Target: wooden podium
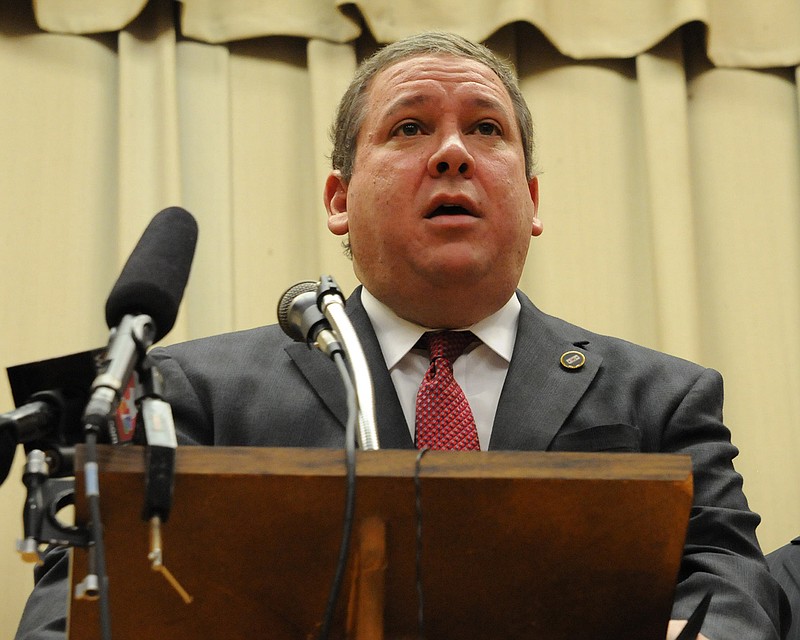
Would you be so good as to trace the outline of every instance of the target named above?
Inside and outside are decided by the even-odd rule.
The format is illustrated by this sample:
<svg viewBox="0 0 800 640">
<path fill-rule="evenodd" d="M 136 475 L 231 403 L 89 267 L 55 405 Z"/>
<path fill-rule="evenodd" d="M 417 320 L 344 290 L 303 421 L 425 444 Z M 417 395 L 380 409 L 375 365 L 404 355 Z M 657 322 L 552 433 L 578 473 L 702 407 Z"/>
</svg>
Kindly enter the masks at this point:
<svg viewBox="0 0 800 640">
<path fill-rule="evenodd" d="M 600 454 L 517 452 L 427 452 L 420 464 L 422 527 L 421 577 L 426 639 L 486 640 L 591 638 L 664 640 L 692 499 L 691 461 L 685 456 L 654 454 Z M 315 638 L 320 626 L 340 544 L 345 492 L 344 453 L 338 450 L 179 447 L 173 511 L 162 529 L 165 564 L 195 600 L 187 606 L 160 573 L 152 571 L 148 559 L 149 527 L 142 519 L 144 452 L 142 447 L 99 447 L 100 487 L 114 640 L 153 638 L 221 640 L 258 637 L 273 640 Z M 418 517 L 415 502 L 416 451 L 383 450 L 357 453 L 356 517 L 350 559 L 331 638 L 365 640 L 418 638 L 416 550 Z M 69 608 L 69 639 L 91 640 L 100 637 L 98 603 L 73 599 Z M 87 552 L 76 548 L 72 564 L 72 587 L 87 575 Z M 77 478 L 76 520 L 87 522 L 82 475 Z M 80 446 L 75 468 L 84 468 Z"/>
</svg>

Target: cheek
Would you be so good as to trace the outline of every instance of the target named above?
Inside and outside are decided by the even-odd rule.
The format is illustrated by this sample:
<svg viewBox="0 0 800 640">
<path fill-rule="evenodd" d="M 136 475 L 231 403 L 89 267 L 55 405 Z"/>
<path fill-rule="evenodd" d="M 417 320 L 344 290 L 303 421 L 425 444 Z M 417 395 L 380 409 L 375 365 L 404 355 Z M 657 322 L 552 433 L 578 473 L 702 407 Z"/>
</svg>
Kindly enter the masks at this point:
<svg viewBox="0 0 800 640">
<path fill-rule="evenodd" d="M 496 203 L 512 217 L 516 219 L 532 217 L 533 213 L 533 203 L 526 183 L 509 175 L 497 172 L 487 192 L 492 202 Z"/>
<path fill-rule="evenodd" d="M 385 169 L 371 169 L 367 168 L 359 174 L 364 178 L 352 181 L 348 197 L 348 209 L 355 212 L 370 211 L 374 210 L 376 206 L 390 200 L 393 184 L 392 174 Z"/>
<path fill-rule="evenodd" d="M 534 207 L 528 191 L 516 188 L 511 184 L 507 184 L 507 190 L 504 194 L 496 193 L 500 200 L 495 200 L 502 203 L 498 213 L 501 220 L 500 225 L 503 229 L 502 242 L 509 247 L 515 247 L 526 252 L 532 236 L 532 232 L 534 216 Z"/>
<path fill-rule="evenodd" d="M 375 237 L 384 234 L 391 233 L 391 229 L 400 227 L 410 218 L 409 213 L 414 211 L 414 197 L 417 190 L 410 180 L 384 166 L 356 185 L 351 185 L 348 201 L 348 209 L 350 220 L 351 234 L 355 226 L 361 235 Z"/>
</svg>

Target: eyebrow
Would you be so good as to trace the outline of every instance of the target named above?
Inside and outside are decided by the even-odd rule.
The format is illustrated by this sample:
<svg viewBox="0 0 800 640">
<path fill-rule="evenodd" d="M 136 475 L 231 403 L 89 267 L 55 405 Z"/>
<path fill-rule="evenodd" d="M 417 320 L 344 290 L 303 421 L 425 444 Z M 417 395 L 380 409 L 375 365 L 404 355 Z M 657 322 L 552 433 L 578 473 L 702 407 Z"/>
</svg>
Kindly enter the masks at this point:
<svg viewBox="0 0 800 640">
<path fill-rule="evenodd" d="M 417 94 L 408 96 L 402 96 L 392 102 L 384 115 L 393 116 L 396 112 L 408 107 L 420 105 L 431 101 L 431 97 L 424 94 Z M 477 96 L 469 99 L 467 103 L 469 106 L 500 111 L 507 117 L 513 116 L 498 99 Z"/>
<path fill-rule="evenodd" d="M 401 97 L 395 100 L 391 103 L 389 108 L 386 112 L 387 117 L 393 115 L 397 112 L 407 107 L 419 105 L 430 101 L 430 97 L 422 94 L 418 94 L 414 95 Z"/>
<path fill-rule="evenodd" d="M 504 105 L 500 101 L 493 98 L 480 97 L 476 97 L 470 100 L 470 103 L 475 107 L 490 109 L 499 111 L 510 117 L 512 114 L 508 112 Z"/>
</svg>

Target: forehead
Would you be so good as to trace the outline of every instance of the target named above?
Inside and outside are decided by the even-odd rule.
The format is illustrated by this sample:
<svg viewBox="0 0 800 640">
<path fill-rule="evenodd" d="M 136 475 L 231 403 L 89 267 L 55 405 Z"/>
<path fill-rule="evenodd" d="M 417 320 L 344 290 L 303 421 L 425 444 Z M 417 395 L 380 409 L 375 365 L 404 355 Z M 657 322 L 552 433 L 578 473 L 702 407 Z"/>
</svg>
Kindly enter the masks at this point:
<svg viewBox="0 0 800 640">
<path fill-rule="evenodd" d="M 370 111 L 381 110 L 397 100 L 407 100 L 416 95 L 423 95 L 427 92 L 445 91 L 449 94 L 482 96 L 488 100 L 494 100 L 506 107 L 511 107 L 511 99 L 506 88 L 495 72 L 486 65 L 474 59 L 445 54 L 439 55 L 425 54 L 403 59 L 387 67 L 376 74 L 372 81 L 369 93 Z"/>
</svg>

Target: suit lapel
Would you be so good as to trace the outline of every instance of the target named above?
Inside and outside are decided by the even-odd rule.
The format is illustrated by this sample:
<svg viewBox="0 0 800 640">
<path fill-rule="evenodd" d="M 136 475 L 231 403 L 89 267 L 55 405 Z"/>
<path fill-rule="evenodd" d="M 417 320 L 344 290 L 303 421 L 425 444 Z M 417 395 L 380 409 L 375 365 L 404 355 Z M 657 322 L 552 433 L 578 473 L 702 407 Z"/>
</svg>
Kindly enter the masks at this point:
<svg viewBox="0 0 800 640">
<path fill-rule="evenodd" d="M 411 437 L 376 335 L 360 300 L 360 287 L 348 298 L 346 306 L 347 313 L 359 338 L 372 376 L 380 448 L 413 448 L 413 441 Z M 286 347 L 286 352 L 293 360 L 308 382 L 344 429 L 347 416 L 347 410 L 343 387 L 339 381 L 339 375 L 333 362 L 316 349 L 311 349 L 302 343 L 294 343 Z"/>
<path fill-rule="evenodd" d="M 293 342 L 285 347 L 285 351 L 294 362 L 308 382 L 318 395 L 322 401 L 344 428 L 347 416 L 347 404 L 343 386 L 340 381 L 338 370 L 333 362 L 318 350 L 303 343 Z"/>
<path fill-rule="evenodd" d="M 522 305 L 517 336 L 510 367 L 499 402 L 492 433 L 490 450 L 547 450 L 551 442 L 594 378 L 602 361 L 601 356 L 584 351 L 579 329 L 570 325 L 559 325 L 536 308 L 524 294 L 517 292 Z M 585 363 L 578 369 L 567 369 L 559 362 L 566 351 L 578 351 L 584 355 Z"/>
<path fill-rule="evenodd" d="M 388 449 L 414 448 L 414 444 L 382 352 L 374 330 L 360 299 L 361 286 L 347 300 L 347 311 L 359 339 L 371 372 L 376 408 L 376 417 L 380 447 Z"/>
</svg>

